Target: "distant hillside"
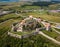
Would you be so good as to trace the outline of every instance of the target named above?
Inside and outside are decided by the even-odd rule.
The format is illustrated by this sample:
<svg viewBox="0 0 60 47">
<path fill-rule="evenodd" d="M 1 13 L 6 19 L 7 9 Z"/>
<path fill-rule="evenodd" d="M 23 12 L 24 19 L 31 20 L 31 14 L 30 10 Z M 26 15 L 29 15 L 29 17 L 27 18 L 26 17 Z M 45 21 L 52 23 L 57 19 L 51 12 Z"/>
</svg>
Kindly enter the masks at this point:
<svg viewBox="0 0 60 47">
<path fill-rule="evenodd" d="M 0 0 L 1 1 L 11 1 L 9 0 Z"/>
<path fill-rule="evenodd" d="M 18 2 L 20 0 L 0 0 L 0 2 Z"/>
</svg>

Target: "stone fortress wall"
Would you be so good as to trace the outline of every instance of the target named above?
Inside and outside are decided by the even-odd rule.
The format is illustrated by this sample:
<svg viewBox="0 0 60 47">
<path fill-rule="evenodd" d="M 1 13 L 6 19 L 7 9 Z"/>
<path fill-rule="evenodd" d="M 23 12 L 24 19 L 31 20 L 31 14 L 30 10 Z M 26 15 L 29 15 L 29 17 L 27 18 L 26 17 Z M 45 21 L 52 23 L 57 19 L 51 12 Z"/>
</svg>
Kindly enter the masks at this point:
<svg viewBox="0 0 60 47">
<path fill-rule="evenodd" d="M 12 32 L 15 28 L 18 33 L 19 31 L 22 32 L 23 30 L 23 26 L 25 23 L 25 26 L 27 26 L 27 22 L 26 24 L 25 21 L 33 18 L 35 20 L 43 24 L 47 31 L 49 30 L 51 26 L 50 23 L 44 21 L 43 22 L 41 18 L 35 18 L 31 16 L 29 16 L 29 17 L 24 19 L 23 21 L 22 19 L 22 23 L 21 21 L 17 26 L 19 27 L 16 27 L 12 25 Z"/>
</svg>

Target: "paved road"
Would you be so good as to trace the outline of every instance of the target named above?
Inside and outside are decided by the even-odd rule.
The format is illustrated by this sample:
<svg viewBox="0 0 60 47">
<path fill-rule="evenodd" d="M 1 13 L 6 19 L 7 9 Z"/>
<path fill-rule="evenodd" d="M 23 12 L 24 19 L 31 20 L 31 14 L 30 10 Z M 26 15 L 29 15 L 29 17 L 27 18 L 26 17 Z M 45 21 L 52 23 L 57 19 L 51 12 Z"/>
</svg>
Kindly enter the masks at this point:
<svg viewBox="0 0 60 47">
<path fill-rule="evenodd" d="M 60 23 L 49 21 L 51 23 L 60 24 Z"/>
<path fill-rule="evenodd" d="M 53 28 L 52 28 L 56 33 L 60 34 L 60 32 Z"/>
<path fill-rule="evenodd" d="M 13 13 L 13 11 L 2 11 L 1 13 L 0 11 L 0 16 L 11 13 Z"/>
<path fill-rule="evenodd" d="M 52 26 L 51 27 L 55 28 L 60 29 L 60 27 Z"/>
<path fill-rule="evenodd" d="M 60 45 L 60 42 L 47 35 L 45 34 L 41 31 L 38 33 L 45 37 L 57 44 Z"/>
</svg>

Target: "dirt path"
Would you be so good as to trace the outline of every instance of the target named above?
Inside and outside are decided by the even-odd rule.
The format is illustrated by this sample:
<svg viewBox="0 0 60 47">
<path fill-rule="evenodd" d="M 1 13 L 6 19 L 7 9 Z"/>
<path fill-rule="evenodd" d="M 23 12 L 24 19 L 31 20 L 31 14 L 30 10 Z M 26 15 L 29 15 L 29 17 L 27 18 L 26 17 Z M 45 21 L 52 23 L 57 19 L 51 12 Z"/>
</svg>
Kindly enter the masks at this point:
<svg viewBox="0 0 60 47">
<path fill-rule="evenodd" d="M 53 28 L 52 28 L 56 33 L 60 34 L 60 32 Z"/>
<path fill-rule="evenodd" d="M 49 36 L 45 34 L 41 31 L 38 33 L 45 37 L 57 44 L 60 45 L 60 42 Z"/>
</svg>

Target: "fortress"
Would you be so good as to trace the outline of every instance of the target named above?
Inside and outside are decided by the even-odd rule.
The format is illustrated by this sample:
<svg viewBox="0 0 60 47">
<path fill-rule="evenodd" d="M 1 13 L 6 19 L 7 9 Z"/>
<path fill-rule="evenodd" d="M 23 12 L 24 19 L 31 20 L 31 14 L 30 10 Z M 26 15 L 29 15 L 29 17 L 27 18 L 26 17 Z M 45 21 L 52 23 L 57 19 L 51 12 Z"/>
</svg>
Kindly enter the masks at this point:
<svg viewBox="0 0 60 47">
<path fill-rule="evenodd" d="M 39 28 L 40 28 L 44 27 L 47 31 L 50 30 L 51 25 L 50 24 L 50 23 L 43 21 L 40 17 L 38 18 L 34 18 L 31 14 L 30 16 L 26 18 L 20 22 L 15 25 L 13 23 L 12 27 L 12 31 L 19 32 L 27 31 L 36 30 Z"/>
</svg>

